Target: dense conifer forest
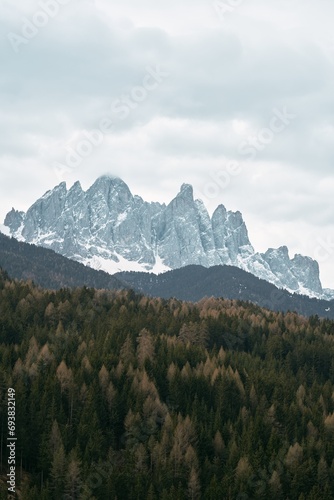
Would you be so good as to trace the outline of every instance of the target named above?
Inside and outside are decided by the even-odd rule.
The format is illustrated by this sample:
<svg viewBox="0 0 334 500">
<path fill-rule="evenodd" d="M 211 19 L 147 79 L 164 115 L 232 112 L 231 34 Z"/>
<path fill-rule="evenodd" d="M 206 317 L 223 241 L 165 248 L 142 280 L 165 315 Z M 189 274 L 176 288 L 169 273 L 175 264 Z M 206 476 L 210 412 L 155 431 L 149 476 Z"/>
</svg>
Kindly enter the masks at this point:
<svg viewBox="0 0 334 500">
<path fill-rule="evenodd" d="M 171 299 L 153 299 L 124 290 L 120 292 L 82 288 L 53 291 L 43 290 L 28 283 L 10 280 L 2 271 L 0 277 L 0 391 L 2 444 L 7 436 L 7 388 L 14 388 L 16 393 L 17 471 L 18 498 L 26 500 L 71 499 L 152 500 L 291 499 L 329 500 L 334 498 L 334 322 L 313 317 L 307 318 L 291 313 L 275 313 L 247 303 L 220 299 L 204 299 L 194 304 Z M 0 498 L 6 498 L 7 449 L 1 444 Z"/>
</svg>

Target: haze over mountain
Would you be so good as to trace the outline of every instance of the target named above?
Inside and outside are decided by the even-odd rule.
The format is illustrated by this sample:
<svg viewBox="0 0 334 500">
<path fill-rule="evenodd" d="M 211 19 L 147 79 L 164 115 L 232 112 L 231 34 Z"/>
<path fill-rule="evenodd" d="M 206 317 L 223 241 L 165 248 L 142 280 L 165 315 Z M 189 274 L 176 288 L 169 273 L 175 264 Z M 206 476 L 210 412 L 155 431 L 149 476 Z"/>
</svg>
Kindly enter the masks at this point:
<svg viewBox="0 0 334 500">
<path fill-rule="evenodd" d="M 297 254 L 290 260 L 288 248 L 284 246 L 261 253 L 255 251 L 249 239 L 246 225 L 240 212 L 229 211 L 222 205 L 218 206 L 211 217 L 201 200 L 194 200 L 192 186 L 184 183 L 174 199 L 168 205 L 157 202 L 146 202 L 140 197 L 132 194 L 128 186 L 120 178 L 102 176 L 85 192 L 78 181 L 69 190 L 64 182 L 47 192 L 30 207 L 26 213 L 17 211 L 13 208 L 7 215 L 4 222 L 11 235 L 19 240 L 52 249 L 65 256 L 95 268 L 112 273 L 123 271 L 151 271 L 156 273 L 191 265 L 209 267 L 219 265 L 233 265 L 288 291 L 325 299 L 334 298 L 334 291 L 323 290 L 319 276 L 319 265 L 314 259 Z"/>
</svg>

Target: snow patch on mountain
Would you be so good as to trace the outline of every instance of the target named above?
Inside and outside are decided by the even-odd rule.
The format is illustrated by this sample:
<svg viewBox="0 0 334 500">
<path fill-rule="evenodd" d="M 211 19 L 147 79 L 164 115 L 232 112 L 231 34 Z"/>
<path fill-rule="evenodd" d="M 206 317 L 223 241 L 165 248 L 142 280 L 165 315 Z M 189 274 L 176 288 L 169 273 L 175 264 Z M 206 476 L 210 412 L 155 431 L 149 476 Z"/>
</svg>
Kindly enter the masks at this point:
<svg viewBox="0 0 334 500">
<path fill-rule="evenodd" d="M 160 257 L 156 257 L 156 262 L 152 268 L 146 265 L 138 263 L 137 261 L 131 261 L 126 259 L 122 256 L 118 254 L 114 254 L 113 259 L 109 259 L 97 256 L 95 256 L 91 259 L 85 259 L 81 261 L 84 264 L 97 270 L 102 270 L 110 274 L 114 274 L 120 272 L 126 271 L 139 272 L 151 272 L 155 274 L 161 274 L 165 272 L 172 270 L 164 265 Z M 76 260 L 80 260 L 78 257 Z M 115 257 L 118 260 L 114 260 Z"/>
<path fill-rule="evenodd" d="M 0 231 L 1 233 L 7 235 L 5 236 L 10 236 L 11 234 L 9 227 L 6 226 L 2 224 L 0 224 Z"/>
</svg>

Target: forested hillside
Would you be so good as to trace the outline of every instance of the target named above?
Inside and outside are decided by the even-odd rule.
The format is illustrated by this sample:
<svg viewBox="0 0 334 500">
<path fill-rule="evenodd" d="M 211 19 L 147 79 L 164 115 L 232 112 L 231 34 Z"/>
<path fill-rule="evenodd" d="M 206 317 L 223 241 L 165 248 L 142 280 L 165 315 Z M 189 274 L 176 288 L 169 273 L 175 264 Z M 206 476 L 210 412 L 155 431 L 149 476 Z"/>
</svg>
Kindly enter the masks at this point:
<svg viewBox="0 0 334 500">
<path fill-rule="evenodd" d="M 192 301 L 197 301 L 205 297 L 221 297 L 252 302 L 269 309 L 282 312 L 294 311 L 306 316 L 316 315 L 334 319 L 334 300 L 326 300 L 313 298 L 303 295 L 292 293 L 284 289 L 280 289 L 270 283 L 234 266 L 215 266 L 208 268 L 196 265 L 192 265 L 157 275 L 152 273 L 136 272 L 121 272 L 113 276 L 133 289 L 150 296 L 166 298 L 175 297 L 181 300 Z"/>
<path fill-rule="evenodd" d="M 49 249 L 18 241 L 5 235 L 0 232 L 0 267 L 5 270 L 11 277 L 16 279 L 31 280 L 43 287 L 53 289 L 59 289 L 63 287 L 92 286 L 90 287 L 113 289 L 127 288 L 126 284 L 122 283 L 114 277 L 103 271 L 99 271 L 67 258 Z"/>
<path fill-rule="evenodd" d="M 1 429 L 3 441 L 7 435 L 7 390 L 10 386 L 16 390 L 17 473 L 19 496 L 25 500 L 45 499 L 177 500 L 266 499 L 329 500 L 334 497 L 334 322 L 313 317 L 307 319 L 292 313 L 274 313 L 246 303 L 219 299 L 204 299 L 196 304 L 176 300 L 150 299 L 129 291 L 108 291 L 80 288 L 72 290 L 44 291 L 29 284 L 12 281 L 2 272 L 0 278 L 0 375 Z M 1 498 L 6 498 L 6 447 L 2 446 Z"/>
<path fill-rule="evenodd" d="M 270 283 L 234 266 L 216 266 L 209 268 L 192 265 L 158 275 L 150 273 L 132 272 L 124 272 L 113 275 L 93 269 L 56 253 L 52 250 L 18 241 L 0 233 L 0 265 L 11 277 L 16 279 L 31 280 L 42 287 L 56 290 L 65 287 L 71 287 L 86 286 L 101 289 L 132 289 L 149 296 L 167 298 L 174 297 L 181 300 L 197 301 L 205 297 L 221 297 L 252 302 L 275 311 L 294 311 L 306 316 L 316 315 L 334 319 L 334 300 L 328 301 L 291 293 L 286 290 L 280 289 Z"/>
</svg>

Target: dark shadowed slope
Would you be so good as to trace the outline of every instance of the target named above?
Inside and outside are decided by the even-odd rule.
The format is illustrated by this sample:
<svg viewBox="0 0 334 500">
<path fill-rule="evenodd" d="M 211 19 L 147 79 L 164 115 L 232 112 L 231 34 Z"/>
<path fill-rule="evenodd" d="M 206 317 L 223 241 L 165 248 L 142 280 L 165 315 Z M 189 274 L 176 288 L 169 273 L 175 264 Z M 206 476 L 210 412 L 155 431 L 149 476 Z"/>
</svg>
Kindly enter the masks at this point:
<svg viewBox="0 0 334 500">
<path fill-rule="evenodd" d="M 197 301 L 204 297 L 214 296 L 253 302 L 263 307 L 278 311 L 295 311 L 306 316 L 317 315 L 324 317 L 334 318 L 334 301 L 329 301 L 314 299 L 302 295 L 292 294 L 285 290 L 280 290 L 270 283 L 234 266 L 216 266 L 209 268 L 198 266 L 189 266 L 158 275 L 145 273 L 127 272 L 117 273 L 115 276 L 133 288 L 151 296 L 166 298 L 174 297 L 182 300 Z"/>
<path fill-rule="evenodd" d="M 0 233 L 0 266 L 13 278 L 25 280 L 32 280 L 37 284 L 45 288 L 56 289 L 67 287 L 87 286 L 96 288 L 115 289 L 124 288 L 124 285 L 116 278 L 102 271 L 98 271 L 66 258 L 58 254 L 51 250 L 18 241 L 14 238 L 10 238 Z"/>
</svg>

